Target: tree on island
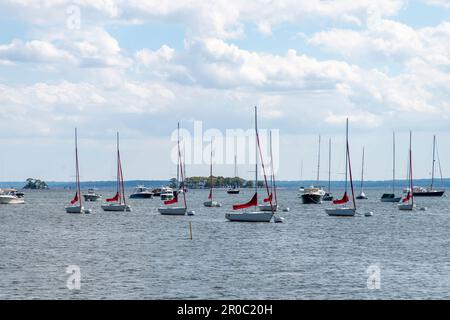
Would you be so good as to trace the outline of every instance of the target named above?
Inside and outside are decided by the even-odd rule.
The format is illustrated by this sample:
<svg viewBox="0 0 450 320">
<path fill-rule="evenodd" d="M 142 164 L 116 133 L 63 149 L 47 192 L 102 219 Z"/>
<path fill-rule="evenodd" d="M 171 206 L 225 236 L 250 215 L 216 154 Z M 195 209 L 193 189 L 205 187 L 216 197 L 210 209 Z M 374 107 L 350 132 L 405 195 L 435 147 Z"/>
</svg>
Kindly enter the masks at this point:
<svg viewBox="0 0 450 320">
<path fill-rule="evenodd" d="M 26 179 L 26 183 L 27 182 L 23 189 L 49 189 L 49 188 L 46 182 L 41 180 L 32 178 L 30 178 Z"/>
</svg>

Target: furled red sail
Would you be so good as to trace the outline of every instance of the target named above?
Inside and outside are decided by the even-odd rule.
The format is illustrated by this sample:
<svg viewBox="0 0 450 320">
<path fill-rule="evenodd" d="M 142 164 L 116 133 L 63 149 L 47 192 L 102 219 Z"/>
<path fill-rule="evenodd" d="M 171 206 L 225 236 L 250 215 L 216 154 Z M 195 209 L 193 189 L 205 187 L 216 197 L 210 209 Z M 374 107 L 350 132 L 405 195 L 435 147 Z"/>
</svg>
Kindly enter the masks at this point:
<svg viewBox="0 0 450 320">
<path fill-rule="evenodd" d="M 72 205 L 78 201 L 78 192 L 74 195 L 76 196 L 74 197 L 72 201 L 71 199 L 71 203 Z"/>
<path fill-rule="evenodd" d="M 113 198 L 109 198 L 105 200 L 108 202 L 112 202 L 119 201 L 120 197 L 120 195 L 118 191 L 115 196 Z"/>
<path fill-rule="evenodd" d="M 342 198 L 343 199 L 339 199 L 333 200 L 334 205 L 335 204 L 343 204 L 348 202 L 349 200 L 349 196 L 348 198 L 347 192 L 345 192 Z"/>
<path fill-rule="evenodd" d="M 411 198 L 411 194 L 408 190 L 407 196 L 401 201 L 404 202 L 408 202 Z"/>
<path fill-rule="evenodd" d="M 173 199 L 165 201 L 164 202 L 165 205 L 174 204 L 172 203 L 177 203 L 178 201 L 178 194 L 176 194 Z"/>
<path fill-rule="evenodd" d="M 271 202 L 272 200 L 272 196 L 273 198 L 272 194 L 272 192 L 267 199 L 266 197 L 263 201 L 266 202 Z"/>
<path fill-rule="evenodd" d="M 233 205 L 233 210 L 237 210 L 247 208 L 252 206 L 256 206 L 257 204 L 257 193 L 255 193 L 251 200 L 248 202 L 244 204 L 241 204 Z"/>
<path fill-rule="evenodd" d="M 212 199 L 212 190 L 211 188 L 208 196 L 208 199 Z"/>
</svg>

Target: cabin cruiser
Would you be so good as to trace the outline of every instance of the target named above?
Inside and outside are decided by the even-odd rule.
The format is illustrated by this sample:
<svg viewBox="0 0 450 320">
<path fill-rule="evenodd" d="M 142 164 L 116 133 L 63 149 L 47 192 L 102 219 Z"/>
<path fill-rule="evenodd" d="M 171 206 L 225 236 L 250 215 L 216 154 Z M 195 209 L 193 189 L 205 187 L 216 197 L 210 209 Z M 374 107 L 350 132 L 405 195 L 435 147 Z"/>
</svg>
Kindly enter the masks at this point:
<svg viewBox="0 0 450 320">
<path fill-rule="evenodd" d="M 158 197 L 162 194 L 173 192 L 173 189 L 169 187 L 161 187 L 159 188 L 155 188 L 151 190 L 151 191 L 153 195 L 154 196 Z"/>
<path fill-rule="evenodd" d="M 91 188 L 89 189 L 88 189 L 87 193 L 83 195 L 85 201 L 91 201 L 91 202 L 99 200 L 102 198 L 102 195 L 96 193 L 95 191 L 96 189 Z"/>
<path fill-rule="evenodd" d="M 320 187 L 312 187 L 308 188 L 305 188 L 301 197 L 303 204 L 318 204 L 322 203 L 323 198 L 325 194 L 325 191 Z"/>
<path fill-rule="evenodd" d="M 139 186 L 137 186 L 134 191 L 130 196 L 130 198 L 143 199 L 153 198 L 153 194 L 151 190 L 148 188 L 141 185 Z"/>
<path fill-rule="evenodd" d="M 25 201 L 22 193 L 18 195 L 16 189 L 0 189 L 0 204 L 21 204 L 25 203 Z"/>
<path fill-rule="evenodd" d="M 240 189 L 235 186 L 231 187 L 230 186 L 227 190 L 227 193 L 230 194 L 238 194 L 240 193 Z"/>
<path fill-rule="evenodd" d="M 168 187 L 165 187 L 161 189 L 160 197 L 162 201 L 172 200 L 175 196 L 174 190 L 172 188 Z"/>
<path fill-rule="evenodd" d="M 430 187 L 427 188 L 418 186 L 414 186 L 413 189 L 413 195 L 417 197 L 442 197 L 445 192 L 445 190 L 439 190 L 433 189 Z M 409 188 L 405 188 L 404 191 L 404 193 L 409 193 L 407 192 L 411 189 Z"/>
</svg>

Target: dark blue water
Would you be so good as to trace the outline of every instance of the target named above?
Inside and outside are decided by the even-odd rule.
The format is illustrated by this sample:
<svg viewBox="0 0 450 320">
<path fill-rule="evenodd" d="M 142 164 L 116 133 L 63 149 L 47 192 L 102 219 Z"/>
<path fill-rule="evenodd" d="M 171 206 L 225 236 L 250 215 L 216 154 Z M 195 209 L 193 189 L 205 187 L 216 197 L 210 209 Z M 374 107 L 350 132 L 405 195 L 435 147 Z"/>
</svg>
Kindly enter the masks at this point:
<svg viewBox="0 0 450 320">
<path fill-rule="evenodd" d="M 196 216 L 172 217 L 158 215 L 157 208 L 162 203 L 158 198 L 147 200 L 129 200 L 134 210 L 129 213 L 108 213 L 100 211 L 100 203 L 88 204 L 96 212 L 91 215 L 68 215 L 63 209 L 73 195 L 72 191 L 45 191 L 27 192 L 25 205 L 0 205 L 0 299 L 24 299 L 39 298 L 62 299 L 151 299 L 166 298 L 223 299 L 264 298 L 285 299 L 334 299 L 427 298 L 450 299 L 450 198 L 418 199 L 418 206 L 428 206 L 428 211 L 398 212 L 396 205 L 377 201 L 382 191 L 370 190 L 366 192 L 370 199 L 360 201 L 360 212 L 373 211 L 374 217 L 335 218 L 327 216 L 323 209 L 331 204 L 315 205 L 302 205 L 295 190 L 279 190 L 280 205 L 290 207 L 292 211 L 280 214 L 286 219 L 283 224 L 265 223 L 252 224 L 227 222 L 223 216 L 232 204 L 249 199 L 251 191 L 245 190 L 238 196 L 229 195 L 223 190 L 216 190 L 217 199 L 225 205 L 221 208 L 203 208 L 202 203 L 206 200 L 207 190 L 191 190 L 188 194 L 188 203 L 196 212 Z M 69 276 L 65 269 L 70 265 L 78 265 L 81 271 L 81 290 L 69 290 L 66 283 Z M 380 289 L 368 289 L 367 282 L 369 275 L 366 270 L 371 266 L 379 269 Z M 193 226 L 193 240 L 189 239 L 189 221 Z"/>
</svg>

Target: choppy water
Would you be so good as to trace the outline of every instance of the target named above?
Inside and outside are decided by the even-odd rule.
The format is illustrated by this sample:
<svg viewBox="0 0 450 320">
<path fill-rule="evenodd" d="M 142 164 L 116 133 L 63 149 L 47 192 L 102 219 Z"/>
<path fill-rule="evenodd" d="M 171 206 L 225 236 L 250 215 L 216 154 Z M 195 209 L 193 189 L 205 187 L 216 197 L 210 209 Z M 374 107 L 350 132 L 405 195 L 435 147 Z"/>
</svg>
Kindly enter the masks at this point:
<svg viewBox="0 0 450 320">
<path fill-rule="evenodd" d="M 72 191 L 51 191 L 27 192 L 25 205 L 0 205 L 0 299 L 44 298 L 71 299 L 99 298 L 124 299 L 191 298 L 214 299 L 272 298 L 277 299 L 321 299 L 438 298 L 450 299 L 450 198 L 418 199 L 418 205 L 428 207 L 428 211 L 398 212 L 396 205 L 377 201 L 382 191 L 370 190 L 366 193 L 371 199 L 360 201 L 360 212 L 373 211 L 374 217 L 335 218 L 327 216 L 323 209 L 331 204 L 315 205 L 302 205 L 295 190 L 279 190 L 280 205 L 292 208 L 290 212 L 280 214 L 286 219 L 282 224 L 266 223 L 252 224 L 227 222 L 223 216 L 232 204 L 249 199 L 250 190 L 243 190 L 241 195 L 227 195 L 224 190 L 216 190 L 217 199 L 225 205 L 221 208 L 205 208 L 201 205 L 208 195 L 206 190 L 190 190 L 188 197 L 189 206 L 196 211 L 196 216 L 172 217 L 158 215 L 157 208 L 161 203 L 159 198 L 144 200 L 129 200 L 134 210 L 129 213 L 102 213 L 99 203 L 87 205 L 96 211 L 91 215 L 72 215 L 64 213 L 64 206 L 73 195 Z M 81 269 L 81 290 L 69 290 L 65 284 L 69 276 L 66 272 L 67 265 L 78 265 Z M 367 286 L 367 268 L 373 264 L 380 268 L 380 289 L 370 290 Z M 189 240 L 189 220 L 193 227 L 193 240 Z"/>
</svg>

